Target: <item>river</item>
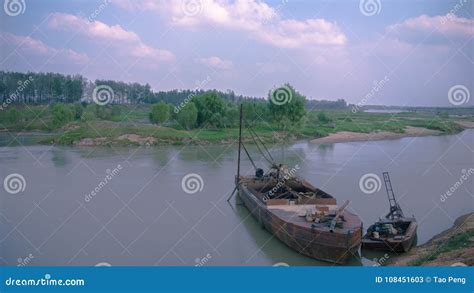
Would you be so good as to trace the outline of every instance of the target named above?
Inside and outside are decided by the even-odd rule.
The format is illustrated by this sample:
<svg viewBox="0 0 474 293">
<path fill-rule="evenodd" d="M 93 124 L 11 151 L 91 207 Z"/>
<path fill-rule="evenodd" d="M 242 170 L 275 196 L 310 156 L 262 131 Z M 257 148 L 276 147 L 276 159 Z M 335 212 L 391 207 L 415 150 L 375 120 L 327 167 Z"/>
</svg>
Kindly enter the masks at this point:
<svg viewBox="0 0 474 293">
<path fill-rule="evenodd" d="M 0 141 L 0 176 L 2 180 L 12 173 L 20 174 L 24 179 L 24 184 L 10 194 L 2 187 L 0 201 L 0 265 L 146 265 L 272 265 L 278 263 L 292 265 L 331 265 L 297 254 L 262 229 L 235 197 L 228 204 L 227 199 L 233 189 L 236 170 L 237 145 L 134 147 L 65 147 L 30 144 L 29 135 L 19 137 L 13 144 L 9 134 L 1 134 Z M 360 190 L 360 177 L 371 172 L 382 178 L 382 171 L 389 171 L 396 196 L 405 214 L 415 216 L 418 221 L 418 244 L 422 243 L 451 226 L 457 217 L 474 210 L 473 177 L 458 184 L 463 173 L 474 167 L 474 130 L 467 130 L 457 135 L 403 138 L 395 140 L 314 145 L 305 141 L 270 148 L 273 157 L 291 167 L 298 166 L 298 174 L 337 198 L 338 202 L 351 201 L 349 208 L 361 217 L 365 228 L 387 212 L 388 204 L 383 182 L 368 194 Z M 362 265 L 372 265 L 379 254 L 363 252 Z M 244 157 L 242 173 L 254 173 L 249 160 Z M 198 179 L 183 189 L 182 180 L 187 174 Z M 265 168 L 265 162 L 250 148 L 255 155 L 257 165 Z M 450 195 L 444 194 L 451 188 L 456 188 Z"/>
</svg>

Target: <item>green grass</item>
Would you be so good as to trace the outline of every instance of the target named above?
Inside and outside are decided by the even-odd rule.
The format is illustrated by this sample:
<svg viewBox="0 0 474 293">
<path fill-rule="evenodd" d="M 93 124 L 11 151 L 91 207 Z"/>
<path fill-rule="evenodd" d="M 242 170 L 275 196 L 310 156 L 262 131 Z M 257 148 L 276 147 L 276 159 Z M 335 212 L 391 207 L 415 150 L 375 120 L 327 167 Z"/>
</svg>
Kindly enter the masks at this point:
<svg viewBox="0 0 474 293">
<path fill-rule="evenodd" d="M 20 113 L 20 119 L 14 123 L 9 122 L 6 112 L 0 114 L 0 127 L 13 132 L 28 131 L 44 131 L 57 134 L 52 138 L 48 139 L 45 143 L 71 144 L 76 141 L 86 138 L 106 137 L 113 144 L 130 144 L 127 140 L 116 139 L 123 134 L 135 134 L 145 137 L 154 137 L 158 144 L 209 143 L 216 143 L 234 140 L 238 137 L 238 125 L 228 128 L 212 129 L 208 128 L 185 130 L 172 123 L 167 124 L 166 127 L 160 127 L 149 123 L 148 117 L 152 105 L 115 105 L 119 109 L 107 120 L 75 121 L 59 129 L 52 127 L 52 120 L 51 107 L 44 105 L 30 106 L 14 106 Z M 385 131 L 403 133 L 405 128 L 409 126 L 426 128 L 440 131 L 445 134 L 455 133 L 463 130 L 454 120 L 474 121 L 474 115 L 462 118 L 452 118 L 448 116 L 434 113 L 420 113 L 408 112 L 392 114 L 386 113 L 372 113 L 335 110 L 333 111 L 324 111 L 325 120 L 321 122 L 317 111 L 309 112 L 301 119 L 301 123 L 285 131 L 278 129 L 277 123 L 269 121 L 255 121 L 254 130 L 266 141 L 274 141 L 289 140 L 297 138 L 312 139 L 326 136 L 341 131 L 346 131 L 368 133 L 376 131 Z M 84 112 L 94 112 L 94 107 L 87 107 Z M 244 130 L 244 139 L 250 139 L 249 134 Z"/>
<path fill-rule="evenodd" d="M 468 232 L 457 234 L 451 237 L 445 242 L 440 243 L 438 247 L 436 248 L 434 252 L 421 256 L 415 260 L 408 262 L 408 266 L 419 266 L 429 261 L 432 261 L 436 259 L 443 253 L 444 253 L 472 246 L 471 238 L 474 237 L 474 231 L 468 231 Z"/>
</svg>

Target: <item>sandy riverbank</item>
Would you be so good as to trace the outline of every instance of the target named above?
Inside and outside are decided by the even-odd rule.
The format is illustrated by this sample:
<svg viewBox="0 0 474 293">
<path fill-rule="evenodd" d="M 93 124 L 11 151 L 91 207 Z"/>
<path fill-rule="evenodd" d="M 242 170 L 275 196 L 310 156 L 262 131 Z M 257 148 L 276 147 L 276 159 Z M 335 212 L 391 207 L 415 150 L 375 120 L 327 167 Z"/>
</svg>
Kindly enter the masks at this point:
<svg viewBox="0 0 474 293">
<path fill-rule="evenodd" d="M 321 144 L 325 144 L 343 142 L 366 141 L 386 140 L 391 139 L 396 139 L 404 137 L 426 136 L 430 136 L 439 135 L 443 133 L 441 131 L 418 127 L 413 127 L 407 126 L 404 133 L 397 133 L 393 132 L 383 131 L 368 133 L 363 133 L 343 131 L 332 134 L 328 136 L 311 140 L 311 143 Z"/>
<path fill-rule="evenodd" d="M 395 266 L 420 265 L 425 266 L 474 266 L 474 213 L 470 213 L 458 218 L 454 223 L 453 227 L 435 236 L 430 240 L 426 244 L 412 248 L 409 252 L 393 258 L 388 261 L 388 265 Z"/>
</svg>

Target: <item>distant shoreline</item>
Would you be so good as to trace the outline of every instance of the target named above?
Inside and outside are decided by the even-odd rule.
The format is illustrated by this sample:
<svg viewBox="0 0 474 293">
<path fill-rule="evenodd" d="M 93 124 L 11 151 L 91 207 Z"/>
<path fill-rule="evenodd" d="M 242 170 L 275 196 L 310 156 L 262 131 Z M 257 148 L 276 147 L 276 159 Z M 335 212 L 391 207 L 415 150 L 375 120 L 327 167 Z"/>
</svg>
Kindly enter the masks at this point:
<svg viewBox="0 0 474 293">
<path fill-rule="evenodd" d="M 366 133 L 356 132 L 342 131 L 331 134 L 327 136 L 311 140 L 309 142 L 316 144 L 328 144 L 346 142 L 375 141 L 388 140 L 403 138 L 406 137 L 414 137 L 435 136 L 444 135 L 443 131 L 429 129 L 421 127 L 416 127 L 408 126 L 403 133 L 390 132 L 386 131 L 381 131 Z M 456 122 L 464 128 L 463 130 L 467 129 L 474 128 L 474 123 L 466 122 Z"/>
<path fill-rule="evenodd" d="M 324 137 L 311 140 L 310 142 L 316 144 L 327 144 L 345 142 L 372 141 L 388 140 L 393 139 L 397 139 L 405 137 L 411 137 L 434 136 L 440 135 L 444 134 L 440 131 L 419 127 L 407 127 L 403 133 L 398 133 L 385 131 L 381 131 L 368 133 L 353 132 L 343 131 L 334 133 Z"/>
</svg>

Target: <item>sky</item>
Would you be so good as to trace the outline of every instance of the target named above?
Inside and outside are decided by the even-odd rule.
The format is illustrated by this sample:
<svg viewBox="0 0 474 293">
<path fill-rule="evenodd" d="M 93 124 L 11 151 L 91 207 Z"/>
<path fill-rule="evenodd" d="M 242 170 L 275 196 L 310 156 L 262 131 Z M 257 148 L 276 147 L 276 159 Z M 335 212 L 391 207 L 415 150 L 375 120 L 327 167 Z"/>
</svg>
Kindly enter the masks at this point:
<svg viewBox="0 0 474 293">
<path fill-rule="evenodd" d="M 178 0 L 172 1 L 134 0 L 4 0 L 3 9 L 0 13 L 0 70 L 80 74 L 91 80 L 100 79 L 147 83 L 155 90 L 188 89 L 200 88 L 205 89 L 232 90 L 238 94 L 265 97 L 272 88 L 288 82 L 307 98 L 335 100 L 340 98 L 357 105 L 372 104 L 407 106 L 474 106 L 474 80 L 474 0 L 392 0 L 331 1 L 287 0 L 270 1 L 248 0 Z"/>
</svg>

